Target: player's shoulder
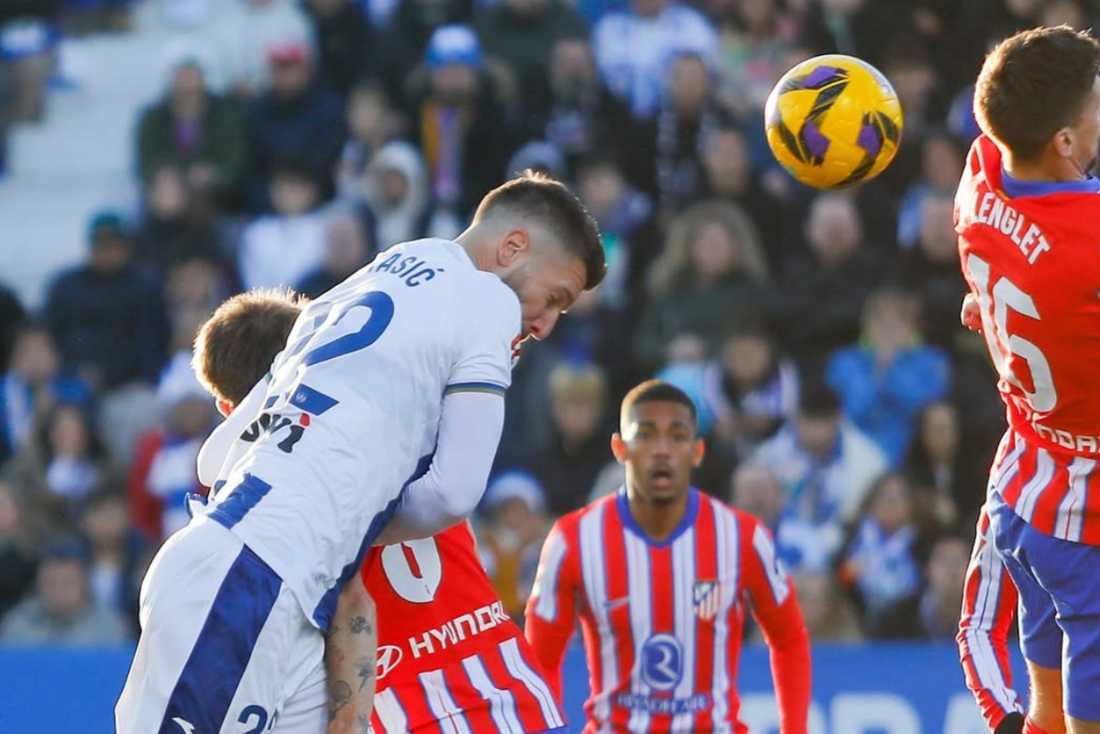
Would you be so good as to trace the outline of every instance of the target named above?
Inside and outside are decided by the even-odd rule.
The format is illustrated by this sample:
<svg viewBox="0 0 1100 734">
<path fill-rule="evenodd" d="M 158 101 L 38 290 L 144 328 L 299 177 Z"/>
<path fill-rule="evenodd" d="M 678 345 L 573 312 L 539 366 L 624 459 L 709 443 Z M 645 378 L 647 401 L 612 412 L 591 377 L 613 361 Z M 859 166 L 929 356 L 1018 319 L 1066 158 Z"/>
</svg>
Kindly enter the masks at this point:
<svg viewBox="0 0 1100 734">
<path fill-rule="evenodd" d="M 700 491 L 695 490 L 700 498 L 700 512 L 711 512 L 715 520 L 715 527 L 726 526 L 743 537 L 751 538 L 756 532 L 758 527 L 768 533 L 767 527 L 760 518 L 717 498 Z"/>
<path fill-rule="evenodd" d="M 577 539 L 580 533 L 580 527 L 586 518 L 597 518 L 602 520 L 606 513 L 615 511 L 614 501 L 617 493 L 613 493 L 592 502 L 580 508 L 567 513 L 559 518 L 554 524 L 552 531 L 561 534 L 570 545 Z"/>
</svg>

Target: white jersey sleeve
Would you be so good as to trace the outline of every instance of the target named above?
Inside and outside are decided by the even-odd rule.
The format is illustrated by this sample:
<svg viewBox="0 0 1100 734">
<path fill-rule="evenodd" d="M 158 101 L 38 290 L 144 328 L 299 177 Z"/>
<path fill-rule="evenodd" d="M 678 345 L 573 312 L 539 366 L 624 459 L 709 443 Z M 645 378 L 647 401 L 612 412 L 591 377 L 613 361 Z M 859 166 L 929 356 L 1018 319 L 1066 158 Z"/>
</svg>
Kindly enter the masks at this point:
<svg viewBox="0 0 1100 734">
<path fill-rule="evenodd" d="M 252 395 L 238 408 L 243 426 L 221 466 L 206 517 L 227 527 L 279 575 L 298 599 L 304 611 L 321 630 L 327 629 L 341 587 L 357 570 L 367 549 L 396 512 L 404 489 L 427 475 L 437 448 L 444 397 L 449 392 L 501 393 L 510 383 L 511 346 L 521 328 L 519 299 L 497 276 L 477 270 L 459 244 L 444 240 L 422 240 L 395 246 L 307 306 L 298 317 L 285 348 L 273 364 L 256 409 L 251 409 Z M 212 445 L 210 465 L 217 463 Z"/>
<path fill-rule="evenodd" d="M 456 306 L 460 327 L 456 333 L 458 358 L 448 382 L 447 393 L 462 391 L 504 392 L 511 382 L 512 355 L 521 329 L 520 306 L 515 293 L 495 276 L 485 274 L 483 287 L 459 294 Z"/>
</svg>

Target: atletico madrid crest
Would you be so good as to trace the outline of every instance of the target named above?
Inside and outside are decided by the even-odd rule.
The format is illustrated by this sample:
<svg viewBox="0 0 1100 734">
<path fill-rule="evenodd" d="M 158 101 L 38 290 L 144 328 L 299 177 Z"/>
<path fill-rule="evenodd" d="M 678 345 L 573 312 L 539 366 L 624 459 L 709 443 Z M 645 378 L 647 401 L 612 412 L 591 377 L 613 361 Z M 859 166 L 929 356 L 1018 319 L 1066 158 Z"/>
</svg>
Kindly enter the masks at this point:
<svg viewBox="0 0 1100 734">
<path fill-rule="evenodd" d="M 693 608 L 696 616 L 704 620 L 712 620 L 717 614 L 719 609 L 720 595 L 720 585 L 718 581 L 712 580 L 708 581 L 695 581 L 693 591 Z"/>
</svg>

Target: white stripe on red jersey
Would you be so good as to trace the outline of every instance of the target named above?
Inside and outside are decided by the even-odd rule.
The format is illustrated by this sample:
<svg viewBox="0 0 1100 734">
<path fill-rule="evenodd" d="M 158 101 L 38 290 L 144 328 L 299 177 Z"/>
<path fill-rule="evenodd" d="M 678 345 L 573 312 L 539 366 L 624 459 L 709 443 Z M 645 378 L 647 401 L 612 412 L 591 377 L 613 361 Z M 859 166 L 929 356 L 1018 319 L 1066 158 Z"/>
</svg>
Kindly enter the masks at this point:
<svg viewBox="0 0 1100 734">
<path fill-rule="evenodd" d="M 738 722 L 739 698 L 733 689 L 750 584 L 755 591 L 751 601 L 758 611 L 776 611 L 791 594 L 790 579 L 778 568 L 770 535 L 756 519 L 692 489 L 683 523 L 663 542 L 651 541 L 632 519 L 624 491 L 560 519 L 544 546 L 543 562 L 528 607 L 528 616 L 568 634 L 579 615 L 589 667 L 592 695 L 586 705 L 586 734 L 601 732 L 738 732 L 748 731 Z M 552 604 L 543 597 L 555 595 Z"/>
<path fill-rule="evenodd" d="M 1097 494 L 1097 483 L 1100 479 L 1096 460 L 1030 444 L 1022 435 L 1010 429 L 1002 440 L 991 473 L 991 484 L 1009 506 L 1022 518 L 1042 532 L 1060 539 L 1100 546 L 1100 522 L 1089 514 L 1090 497 Z"/>
<path fill-rule="evenodd" d="M 363 567 L 362 578 L 378 609 L 379 645 L 378 696 L 372 723 L 376 734 L 397 734 L 409 731 L 442 734 L 536 734 L 564 726 L 564 716 L 539 671 L 537 661 L 519 629 L 507 614 L 481 563 L 470 528 L 463 523 L 430 538 L 372 550 Z"/>
<path fill-rule="evenodd" d="M 523 734 L 523 730 L 516 713 L 514 697 L 507 691 L 497 688 L 492 682 L 486 669 L 477 656 L 473 656 L 463 660 L 463 666 L 472 684 L 490 705 L 490 714 L 500 734 Z"/>
<path fill-rule="evenodd" d="M 418 677 L 428 705 L 433 714 L 442 734 L 473 734 L 462 711 L 451 695 L 442 670 L 421 673 Z"/>
<path fill-rule="evenodd" d="M 976 539 L 964 587 L 964 597 L 959 631 L 957 638 L 967 686 L 971 690 L 990 729 L 994 731 L 1006 714 L 1023 711 L 1020 698 L 1013 688 L 1008 660 L 1008 636 L 1013 620 L 1018 593 L 994 546 L 988 514 L 984 505 L 978 521 Z"/>
<path fill-rule="evenodd" d="M 384 690 L 376 694 L 374 701 L 373 721 L 372 726 L 374 732 L 408 732 L 408 719 L 392 690 Z"/>
</svg>

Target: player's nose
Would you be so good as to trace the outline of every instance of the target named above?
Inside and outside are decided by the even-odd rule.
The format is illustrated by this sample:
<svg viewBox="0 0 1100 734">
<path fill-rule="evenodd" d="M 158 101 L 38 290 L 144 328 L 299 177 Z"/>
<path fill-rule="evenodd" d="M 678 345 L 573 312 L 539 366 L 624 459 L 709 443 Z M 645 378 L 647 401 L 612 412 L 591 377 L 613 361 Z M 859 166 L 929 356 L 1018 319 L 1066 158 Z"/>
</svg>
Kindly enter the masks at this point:
<svg viewBox="0 0 1100 734">
<path fill-rule="evenodd" d="M 541 315 L 533 321 L 530 326 L 530 334 L 537 340 L 542 340 L 549 336 L 556 324 L 560 315 L 558 311 L 551 311 Z"/>
</svg>

